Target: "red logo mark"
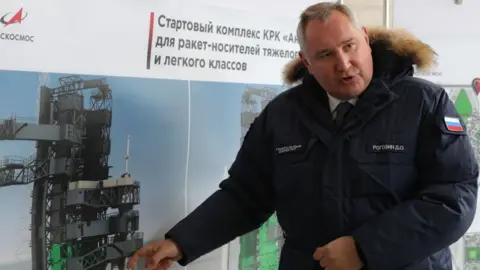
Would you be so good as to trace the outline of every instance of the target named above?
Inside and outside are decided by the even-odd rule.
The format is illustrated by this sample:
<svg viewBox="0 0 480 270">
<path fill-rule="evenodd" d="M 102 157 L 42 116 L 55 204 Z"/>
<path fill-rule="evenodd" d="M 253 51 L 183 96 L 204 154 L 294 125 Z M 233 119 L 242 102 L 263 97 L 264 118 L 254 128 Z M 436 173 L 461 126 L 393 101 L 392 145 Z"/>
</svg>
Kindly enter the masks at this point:
<svg viewBox="0 0 480 270">
<path fill-rule="evenodd" d="M 0 23 L 4 24 L 4 27 L 6 27 L 12 24 L 17 24 L 15 23 L 21 24 L 23 20 L 27 17 L 28 13 L 24 12 L 22 7 L 21 9 L 16 12 L 13 16 L 11 16 L 12 12 L 10 12 L 4 15 L 0 18 Z"/>
</svg>

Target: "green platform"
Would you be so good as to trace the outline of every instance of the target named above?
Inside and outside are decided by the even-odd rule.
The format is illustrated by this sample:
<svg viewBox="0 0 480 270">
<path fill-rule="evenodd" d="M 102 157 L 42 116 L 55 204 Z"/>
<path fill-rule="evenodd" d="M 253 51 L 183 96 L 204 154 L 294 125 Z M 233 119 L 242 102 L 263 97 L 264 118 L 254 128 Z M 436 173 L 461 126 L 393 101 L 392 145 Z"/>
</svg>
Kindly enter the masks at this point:
<svg viewBox="0 0 480 270">
<path fill-rule="evenodd" d="M 62 256 L 62 246 L 68 246 L 65 244 L 53 244 L 50 253 L 51 269 L 54 270 L 66 270 L 67 268 L 67 259 L 71 257 L 72 257 L 72 251 L 70 247 L 68 247 L 65 249 L 67 252 L 66 256 Z"/>
</svg>

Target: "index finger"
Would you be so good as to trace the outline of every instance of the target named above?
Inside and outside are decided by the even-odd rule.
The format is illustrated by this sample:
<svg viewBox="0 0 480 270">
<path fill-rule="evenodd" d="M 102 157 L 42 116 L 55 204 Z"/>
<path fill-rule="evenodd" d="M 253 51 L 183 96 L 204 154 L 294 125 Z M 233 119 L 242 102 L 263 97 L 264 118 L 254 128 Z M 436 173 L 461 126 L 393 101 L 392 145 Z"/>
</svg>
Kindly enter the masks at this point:
<svg viewBox="0 0 480 270">
<path fill-rule="evenodd" d="M 145 257 L 149 251 L 150 249 L 151 248 L 147 246 L 145 247 L 144 247 L 135 252 L 131 258 L 130 259 L 127 266 L 130 269 L 132 269 L 134 265 L 141 257 Z"/>
<path fill-rule="evenodd" d="M 316 249 L 313 255 L 314 259 L 317 260 L 321 260 L 324 256 L 325 255 L 326 247 L 320 247 Z"/>
</svg>

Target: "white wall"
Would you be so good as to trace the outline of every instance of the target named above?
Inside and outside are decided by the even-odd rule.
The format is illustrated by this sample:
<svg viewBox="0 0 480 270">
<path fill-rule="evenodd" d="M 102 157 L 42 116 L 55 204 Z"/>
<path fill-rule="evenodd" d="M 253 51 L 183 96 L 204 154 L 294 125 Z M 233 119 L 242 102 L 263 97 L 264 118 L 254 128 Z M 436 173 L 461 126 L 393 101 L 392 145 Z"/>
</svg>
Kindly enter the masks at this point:
<svg viewBox="0 0 480 270">
<path fill-rule="evenodd" d="M 478 77 L 480 72 L 476 64 L 480 61 L 480 55 L 477 51 L 480 44 L 480 27 L 478 27 L 478 17 L 477 13 L 480 8 L 480 1 L 475 1 L 465 0 L 463 5 L 456 5 L 453 0 L 424 0 L 420 1 L 410 0 L 402 0 L 394 2 L 393 25 L 395 27 L 404 28 L 409 30 L 433 47 L 439 55 L 439 63 L 437 71 L 442 74 L 441 76 L 427 77 L 427 78 L 443 84 L 452 84 L 469 85 L 474 77 Z"/>
<path fill-rule="evenodd" d="M 458 37 L 462 38 L 474 36 L 480 34 L 480 28 L 475 20 L 478 19 L 478 11 L 480 7 L 480 2 L 473 0 L 465 0 L 462 5 L 456 5 L 453 0 L 424 0 L 420 1 L 410 0 L 403 0 L 394 2 L 394 25 L 400 27 L 406 28 L 419 35 L 445 37 Z"/>
</svg>

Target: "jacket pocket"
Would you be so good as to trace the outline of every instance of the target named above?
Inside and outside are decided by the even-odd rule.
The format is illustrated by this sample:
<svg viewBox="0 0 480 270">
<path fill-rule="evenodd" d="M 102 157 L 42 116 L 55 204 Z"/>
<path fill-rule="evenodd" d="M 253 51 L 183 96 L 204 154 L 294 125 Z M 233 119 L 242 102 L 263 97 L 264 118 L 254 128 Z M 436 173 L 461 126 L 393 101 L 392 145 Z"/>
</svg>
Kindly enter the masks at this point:
<svg viewBox="0 0 480 270">
<path fill-rule="evenodd" d="M 370 138 L 352 138 L 349 148 L 350 160 L 351 164 L 349 173 L 350 177 L 351 197 L 361 196 L 382 195 L 392 196 L 395 200 L 399 200 L 405 194 L 409 193 L 416 178 L 415 156 L 416 150 L 415 138 L 407 133 L 390 134 L 380 135 Z"/>
</svg>

